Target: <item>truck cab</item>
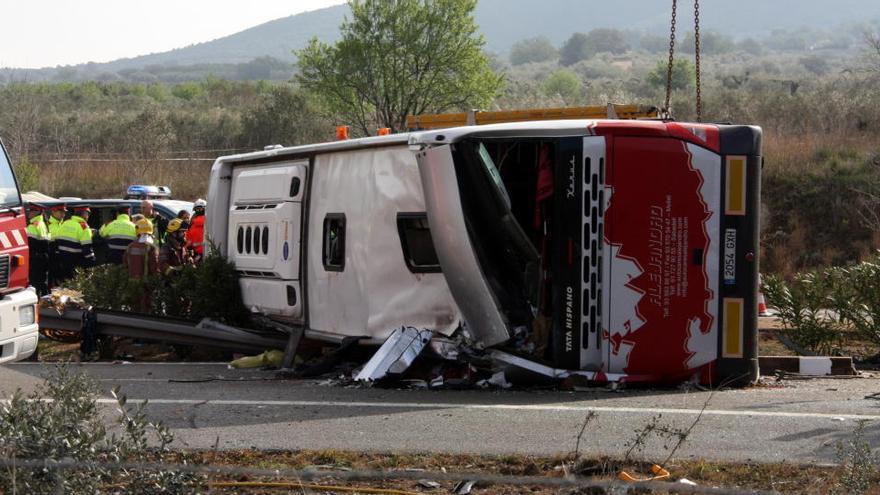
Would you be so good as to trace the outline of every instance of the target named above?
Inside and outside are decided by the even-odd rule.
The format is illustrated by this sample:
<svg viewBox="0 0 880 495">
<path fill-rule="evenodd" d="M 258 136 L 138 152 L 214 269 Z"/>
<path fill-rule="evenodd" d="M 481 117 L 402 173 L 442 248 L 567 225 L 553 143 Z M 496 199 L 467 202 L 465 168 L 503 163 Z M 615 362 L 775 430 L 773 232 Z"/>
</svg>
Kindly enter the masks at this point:
<svg viewBox="0 0 880 495">
<path fill-rule="evenodd" d="M 0 364 L 22 360 L 29 357 L 35 352 L 38 339 L 37 304 L 38 300 L 34 288 L 28 286 L 28 266 L 29 258 L 26 229 L 27 222 L 16 180 L 5 148 L 0 142 Z"/>
</svg>

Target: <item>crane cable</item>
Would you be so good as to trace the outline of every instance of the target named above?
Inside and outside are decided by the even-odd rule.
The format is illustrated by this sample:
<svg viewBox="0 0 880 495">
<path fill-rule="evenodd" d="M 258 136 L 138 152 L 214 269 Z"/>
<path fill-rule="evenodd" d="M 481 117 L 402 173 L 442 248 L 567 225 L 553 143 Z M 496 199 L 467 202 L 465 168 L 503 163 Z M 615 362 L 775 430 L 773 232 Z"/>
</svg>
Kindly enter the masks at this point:
<svg viewBox="0 0 880 495">
<path fill-rule="evenodd" d="M 696 121 L 701 123 L 702 115 L 701 82 L 701 51 L 699 13 L 699 0 L 694 0 L 695 43 L 695 74 L 696 96 Z"/>
<path fill-rule="evenodd" d="M 674 62 L 675 32 L 676 34 L 676 16 L 677 0 L 672 0 L 671 28 L 670 33 L 669 50 L 667 71 L 666 90 L 665 104 L 663 110 L 663 118 L 667 119 L 671 118 L 671 112 L 670 103 L 672 88 L 672 77 Z"/>
<path fill-rule="evenodd" d="M 668 59 L 665 103 L 662 116 L 667 119 L 671 118 L 671 103 L 672 83 L 674 64 L 675 34 L 676 35 L 677 0 L 672 0 L 672 5 L 670 29 L 669 54 Z M 696 95 L 696 121 L 700 122 L 702 118 L 701 70 L 701 51 L 699 10 L 699 0 L 694 0 L 694 16 L 695 30 L 694 34 L 695 42 L 695 73 Z"/>
</svg>

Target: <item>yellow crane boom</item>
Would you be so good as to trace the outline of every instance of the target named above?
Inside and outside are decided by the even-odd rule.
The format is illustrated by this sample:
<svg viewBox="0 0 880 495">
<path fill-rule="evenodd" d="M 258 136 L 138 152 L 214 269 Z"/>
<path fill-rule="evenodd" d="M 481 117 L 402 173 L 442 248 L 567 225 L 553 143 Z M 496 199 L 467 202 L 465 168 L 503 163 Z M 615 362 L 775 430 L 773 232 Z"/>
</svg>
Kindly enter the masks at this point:
<svg viewBox="0 0 880 495">
<path fill-rule="evenodd" d="M 407 116 L 406 127 L 410 130 L 419 130 L 436 129 L 472 125 L 482 125 L 513 122 L 545 120 L 586 119 L 627 119 L 658 118 L 660 114 L 656 107 L 645 105 L 627 105 L 609 104 L 605 106 L 593 106 L 558 108 L 547 108 L 499 111 L 474 111 L 463 113 L 416 115 Z"/>
</svg>

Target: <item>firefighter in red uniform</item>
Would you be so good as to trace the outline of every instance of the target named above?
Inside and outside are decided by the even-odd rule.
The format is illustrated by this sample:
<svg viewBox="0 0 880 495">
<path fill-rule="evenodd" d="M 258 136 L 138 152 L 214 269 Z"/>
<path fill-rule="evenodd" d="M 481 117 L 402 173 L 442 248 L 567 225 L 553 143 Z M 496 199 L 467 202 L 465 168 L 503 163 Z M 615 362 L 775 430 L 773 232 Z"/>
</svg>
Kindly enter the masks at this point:
<svg viewBox="0 0 880 495">
<path fill-rule="evenodd" d="M 127 247 L 123 256 L 123 264 L 127 268 L 130 280 L 138 281 L 142 286 L 142 293 L 135 310 L 144 313 L 148 312 L 151 306 L 151 300 L 149 288 L 147 282 L 150 277 L 159 274 L 159 250 L 153 237 L 153 225 L 147 218 L 137 220 L 136 227 L 137 239 Z"/>
<path fill-rule="evenodd" d="M 186 234 L 186 238 L 191 248 L 194 252 L 196 261 L 200 261 L 204 252 L 204 229 L 206 201 L 202 199 L 197 199 L 194 203 L 193 216 L 191 220 L 189 228 Z"/>
</svg>

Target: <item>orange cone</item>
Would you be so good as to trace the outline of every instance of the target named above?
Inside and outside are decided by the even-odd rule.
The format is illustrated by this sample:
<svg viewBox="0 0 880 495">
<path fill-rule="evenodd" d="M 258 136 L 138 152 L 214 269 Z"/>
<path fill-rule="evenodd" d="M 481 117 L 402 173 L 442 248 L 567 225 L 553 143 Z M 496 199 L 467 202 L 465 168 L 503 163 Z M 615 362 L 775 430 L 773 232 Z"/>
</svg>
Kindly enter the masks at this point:
<svg viewBox="0 0 880 495">
<path fill-rule="evenodd" d="M 769 313 L 763 293 L 759 289 L 758 298 L 758 315 L 762 317 L 771 316 L 771 314 Z"/>
<path fill-rule="evenodd" d="M 758 315 L 762 317 L 771 316 L 768 310 L 766 303 L 765 298 L 762 291 L 762 281 L 759 273 L 759 285 L 757 301 L 758 305 Z"/>
</svg>

